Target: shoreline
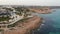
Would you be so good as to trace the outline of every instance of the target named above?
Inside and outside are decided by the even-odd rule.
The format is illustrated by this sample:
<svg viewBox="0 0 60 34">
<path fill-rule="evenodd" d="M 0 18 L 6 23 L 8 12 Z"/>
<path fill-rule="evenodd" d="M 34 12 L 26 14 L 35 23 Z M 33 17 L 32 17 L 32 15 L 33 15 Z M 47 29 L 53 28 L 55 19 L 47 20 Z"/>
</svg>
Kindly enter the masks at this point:
<svg viewBox="0 0 60 34">
<path fill-rule="evenodd" d="M 50 14 L 52 9 L 48 8 L 43 8 L 39 9 L 33 8 L 29 8 L 29 10 L 32 10 L 30 11 L 42 14 Z"/>
<path fill-rule="evenodd" d="M 41 24 L 43 19 L 39 17 L 35 16 L 29 19 L 25 22 L 21 23 L 17 23 L 19 24 L 15 27 L 14 26 L 15 30 L 8 30 L 4 31 L 4 34 L 30 34 L 30 31 L 35 29 L 39 27 Z"/>
</svg>

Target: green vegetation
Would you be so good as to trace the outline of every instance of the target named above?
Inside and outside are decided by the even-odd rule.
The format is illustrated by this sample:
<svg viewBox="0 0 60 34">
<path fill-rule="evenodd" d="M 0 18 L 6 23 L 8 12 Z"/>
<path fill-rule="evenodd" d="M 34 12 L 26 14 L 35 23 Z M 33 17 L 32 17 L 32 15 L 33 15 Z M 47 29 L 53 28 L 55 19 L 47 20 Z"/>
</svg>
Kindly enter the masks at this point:
<svg viewBox="0 0 60 34">
<path fill-rule="evenodd" d="M 0 29 L 0 32 L 4 30 L 2 29 Z"/>
<path fill-rule="evenodd" d="M 29 19 L 31 18 L 24 18 L 24 19 L 17 21 L 19 22 L 6 26 L 9 28 L 14 27 L 19 23 L 25 22 Z"/>
<path fill-rule="evenodd" d="M 0 21 L 6 21 L 10 19 L 9 17 L 0 17 Z"/>
<path fill-rule="evenodd" d="M 16 12 L 16 14 L 22 16 L 22 13 L 20 12 Z"/>
<path fill-rule="evenodd" d="M 28 17 L 26 16 L 31 15 L 31 12 L 28 8 L 18 7 L 14 9 L 18 12 L 15 13 L 19 15 L 23 15 L 22 12 L 23 14 L 24 12 L 24 17 Z"/>
<path fill-rule="evenodd" d="M 17 26 L 16 25 L 16 23 L 12 24 L 7 26 L 8 28 L 13 27 Z"/>
<path fill-rule="evenodd" d="M 4 7 L 3 9 L 10 10 L 8 11 L 13 11 L 13 9 Z"/>
</svg>

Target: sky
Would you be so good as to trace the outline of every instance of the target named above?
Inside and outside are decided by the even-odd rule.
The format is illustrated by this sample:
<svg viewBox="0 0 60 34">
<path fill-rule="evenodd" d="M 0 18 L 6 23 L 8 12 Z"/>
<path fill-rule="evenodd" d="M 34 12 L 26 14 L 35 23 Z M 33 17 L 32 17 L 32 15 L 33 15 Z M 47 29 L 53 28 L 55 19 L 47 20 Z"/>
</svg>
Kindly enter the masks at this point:
<svg viewBox="0 0 60 34">
<path fill-rule="evenodd" d="M 60 0 L 0 0 L 0 5 L 32 5 L 43 6 L 60 6 Z"/>
</svg>

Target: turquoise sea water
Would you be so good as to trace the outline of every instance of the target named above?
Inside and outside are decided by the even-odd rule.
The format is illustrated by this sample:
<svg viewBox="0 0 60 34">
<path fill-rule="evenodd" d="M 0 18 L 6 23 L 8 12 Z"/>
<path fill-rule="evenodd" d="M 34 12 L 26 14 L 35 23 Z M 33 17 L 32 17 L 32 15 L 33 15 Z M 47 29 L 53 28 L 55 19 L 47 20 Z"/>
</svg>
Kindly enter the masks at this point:
<svg viewBox="0 0 60 34">
<path fill-rule="evenodd" d="M 33 14 L 40 16 L 38 17 L 43 17 L 45 22 L 43 24 L 45 25 L 41 25 L 41 27 L 37 29 L 41 29 L 39 31 L 37 30 L 33 33 L 40 34 L 60 34 L 60 9 L 53 9 L 51 14 L 41 14 L 35 13 Z"/>
</svg>

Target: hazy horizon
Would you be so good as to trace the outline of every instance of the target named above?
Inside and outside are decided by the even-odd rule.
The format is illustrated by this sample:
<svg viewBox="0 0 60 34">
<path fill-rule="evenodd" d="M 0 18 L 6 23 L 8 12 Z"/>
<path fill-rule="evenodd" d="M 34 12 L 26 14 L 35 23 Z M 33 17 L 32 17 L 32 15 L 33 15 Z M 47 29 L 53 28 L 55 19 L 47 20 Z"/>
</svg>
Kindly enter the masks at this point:
<svg viewBox="0 0 60 34">
<path fill-rule="evenodd" d="M 33 6 L 60 6 L 60 0 L 0 0 L 0 5 L 20 5 Z"/>
</svg>

